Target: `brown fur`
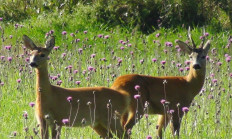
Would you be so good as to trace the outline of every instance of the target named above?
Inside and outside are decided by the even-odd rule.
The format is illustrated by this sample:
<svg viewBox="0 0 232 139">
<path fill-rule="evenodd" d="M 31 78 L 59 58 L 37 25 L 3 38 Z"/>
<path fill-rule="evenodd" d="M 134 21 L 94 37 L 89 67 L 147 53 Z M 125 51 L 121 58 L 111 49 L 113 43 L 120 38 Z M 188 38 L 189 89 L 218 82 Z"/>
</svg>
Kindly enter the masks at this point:
<svg viewBox="0 0 232 139">
<path fill-rule="evenodd" d="M 162 139 L 162 128 L 165 128 L 171 119 L 173 133 L 179 135 L 179 131 L 182 117 L 184 113 L 182 110 L 182 107 L 189 107 L 194 97 L 198 94 L 202 87 L 204 83 L 206 67 L 206 63 L 205 59 L 201 61 L 201 58 L 207 54 L 209 47 L 210 42 L 208 42 L 204 49 L 200 48 L 203 51 L 196 52 L 193 50 L 190 51 L 191 48 L 186 44 L 182 42 L 178 42 L 180 46 L 183 50 L 188 49 L 189 54 L 193 55 L 193 58 L 189 73 L 187 76 L 174 77 L 170 76 L 166 77 L 155 77 L 143 75 L 134 74 L 126 75 L 121 76 L 117 78 L 111 87 L 113 89 L 126 92 L 130 95 L 132 99 L 131 104 L 132 112 L 130 116 L 127 120 L 125 126 L 127 130 L 132 128 L 135 124 L 135 117 L 140 119 L 144 113 L 144 105 L 146 101 L 149 102 L 149 107 L 148 114 L 159 114 L 158 123 L 158 136 Z M 137 102 L 134 98 L 134 94 L 135 95 L 139 93 L 135 89 L 136 84 L 140 86 L 139 94 L 141 95 L 140 100 L 143 103 L 139 103 L 138 108 L 137 107 Z M 193 64 L 197 61 L 200 61 L 201 69 L 197 70 L 193 68 Z M 161 102 L 162 98 L 169 102 L 164 106 Z M 167 111 L 172 109 L 174 112 L 171 116 Z M 138 112 L 136 117 L 136 108 Z M 163 84 L 165 80 L 167 83 Z"/>
<path fill-rule="evenodd" d="M 124 131 L 124 126 L 122 122 L 125 117 L 125 113 L 128 109 L 130 98 L 127 94 L 109 88 L 103 87 L 98 87 L 68 88 L 64 88 L 57 86 L 51 85 L 49 81 L 47 65 L 47 61 L 46 59 L 55 43 L 53 38 L 52 38 L 46 42 L 46 48 L 36 47 L 32 41 L 25 35 L 23 38 L 25 44 L 28 49 L 32 50 L 31 57 L 31 66 L 32 64 L 36 65 L 36 113 L 37 119 L 40 125 L 41 131 L 41 138 L 47 139 L 49 135 L 48 132 L 48 128 L 51 128 L 52 132 L 52 138 L 59 138 L 61 126 L 74 126 L 72 127 L 82 126 L 91 126 L 100 136 L 104 137 L 112 137 L 111 133 L 115 133 L 119 138 L 123 137 Z M 62 124 L 62 119 L 69 119 L 69 123 L 66 125 Z M 69 102 L 67 101 L 67 97 L 71 96 L 73 101 Z M 44 53 L 45 58 L 40 56 Z M 85 123 L 82 123 L 83 119 L 85 119 Z M 117 116 L 116 121 L 113 117 Z M 108 108 L 107 109 L 107 104 L 110 104 Z M 90 102 L 90 106 L 86 104 Z M 71 115 L 69 114 L 71 109 Z M 124 137 L 126 138 L 126 134 Z"/>
</svg>

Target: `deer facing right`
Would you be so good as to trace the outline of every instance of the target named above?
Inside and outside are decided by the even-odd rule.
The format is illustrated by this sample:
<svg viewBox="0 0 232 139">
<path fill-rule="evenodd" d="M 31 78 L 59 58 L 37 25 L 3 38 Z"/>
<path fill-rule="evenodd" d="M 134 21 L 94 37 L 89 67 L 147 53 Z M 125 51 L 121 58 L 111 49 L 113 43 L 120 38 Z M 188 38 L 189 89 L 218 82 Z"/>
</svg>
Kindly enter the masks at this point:
<svg viewBox="0 0 232 139">
<path fill-rule="evenodd" d="M 182 50 L 189 55 L 191 61 L 190 68 L 188 75 L 184 76 L 171 76 L 157 77 L 135 74 L 130 74 L 121 76 L 117 78 L 111 87 L 116 90 L 126 92 L 131 96 L 132 100 L 130 104 L 133 112 L 129 114 L 127 121 L 124 121 L 125 123 L 126 130 L 131 129 L 136 123 L 140 118 L 144 115 L 144 106 L 145 102 L 149 102 L 149 107 L 148 114 L 159 114 L 158 123 L 158 128 L 157 132 L 159 138 L 162 138 L 162 129 L 165 128 L 171 120 L 171 126 L 172 130 L 175 135 L 179 136 L 179 132 L 180 128 L 181 120 L 183 116 L 187 111 L 182 111 L 182 107 L 189 107 L 191 103 L 194 98 L 200 91 L 204 83 L 206 70 L 206 56 L 210 47 L 210 40 L 208 40 L 205 45 L 203 40 L 199 48 L 197 48 L 191 36 L 189 28 L 188 36 L 193 45 L 191 46 L 179 40 L 177 42 Z M 139 93 L 141 102 L 137 107 L 137 102 L 133 97 Z M 135 88 L 136 84 L 140 86 L 139 92 Z M 168 104 L 165 107 L 165 101 Z"/>
</svg>

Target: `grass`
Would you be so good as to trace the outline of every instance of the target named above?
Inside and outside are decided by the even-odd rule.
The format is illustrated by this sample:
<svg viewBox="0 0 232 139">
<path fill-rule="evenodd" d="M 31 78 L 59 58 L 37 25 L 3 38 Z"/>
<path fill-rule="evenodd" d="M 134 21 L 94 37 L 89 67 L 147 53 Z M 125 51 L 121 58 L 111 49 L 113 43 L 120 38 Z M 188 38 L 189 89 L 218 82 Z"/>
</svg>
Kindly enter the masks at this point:
<svg viewBox="0 0 232 139">
<path fill-rule="evenodd" d="M 61 87 L 111 86 L 116 77 L 121 75 L 135 73 L 157 76 L 175 75 L 180 76 L 186 75 L 188 71 L 179 72 L 178 62 L 182 68 L 186 68 L 185 62 L 189 57 L 177 52 L 175 40 L 179 39 L 184 41 L 187 40 L 187 30 L 182 28 L 170 29 L 166 29 L 162 28 L 149 35 L 144 35 L 136 31 L 132 32 L 127 29 L 118 28 L 110 29 L 105 26 L 94 23 L 89 20 L 84 16 L 69 15 L 71 16 L 53 14 L 30 19 L 18 24 L 24 26 L 16 29 L 14 24 L 4 24 L 0 22 L 0 26 L 4 29 L 0 43 L 1 45 L 0 56 L 5 56 L 4 60 L 0 60 L 0 82 L 5 85 L 0 85 L 0 138 L 6 138 L 13 137 L 16 131 L 16 138 L 23 138 L 32 136 L 35 138 L 40 138 L 33 132 L 38 130 L 37 123 L 34 114 L 34 108 L 29 106 L 29 102 L 35 102 L 35 73 L 34 69 L 30 68 L 25 60 L 29 57 L 21 42 L 22 35 L 26 34 L 32 38 L 37 44 L 43 45 L 45 40 L 45 34 L 53 30 L 56 37 L 56 46 L 60 46 L 58 50 L 54 50 L 50 55 L 49 66 L 49 72 L 50 76 L 61 76 L 56 80 L 51 80 L 51 84 L 56 84 L 60 79 L 62 82 Z M 198 95 L 195 98 L 188 114 L 184 116 L 181 128 L 181 138 L 232 138 L 231 131 L 232 118 L 231 73 L 231 62 L 226 62 L 225 54 L 231 55 L 231 46 L 227 49 L 228 39 L 230 32 L 221 32 L 217 33 L 209 27 L 205 30 L 210 34 L 208 38 L 212 37 L 212 44 L 207 63 L 207 73 L 203 91 Z M 155 138 L 156 136 L 156 129 L 157 115 L 153 116 L 149 114 L 148 121 L 144 118 L 132 129 L 132 138 L 145 138 L 148 134 Z M 89 126 L 84 128 L 63 128 L 62 133 L 62 138 L 65 138 L 65 131 L 69 138 L 100 138 Z M 193 38 L 197 44 L 200 44 L 201 28 L 194 28 L 192 31 Z M 166 138 L 173 138 L 169 126 L 164 134 Z M 96 72 L 88 73 L 87 68 L 90 66 L 96 68 Z M 165 46 L 165 42 L 172 42 L 173 47 L 169 47 Z M 160 63 L 163 60 L 167 61 L 163 70 Z M 11 50 L 4 49 L 8 44 L 12 46 Z M 22 116 L 26 111 L 28 115 L 27 120 Z M 62 35 L 62 31 L 67 31 L 67 36 Z M 72 64 L 71 72 L 66 68 Z M 96 54 L 96 58 L 91 58 L 91 54 Z M 81 81 L 80 85 L 76 85 L 75 81 Z M 78 53 L 79 48 L 83 50 L 82 54 Z M 8 61 L 8 56 L 13 58 L 11 62 Z M 157 59 L 157 62 L 152 62 L 153 57 Z M 71 37 L 70 33 L 74 33 L 75 37 Z M 156 33 L 160 33 L 160 37 L 156 37 Z M 221 66 L 217 65 L 219 61 L 223 64 Z M 78 70 L 78 73 L 74 74 L 73 70 Z M 217 79 L 217 83 L 212 82 L 213 79 Z M 11 40 L 9 35 L 14 35 Z M 16 81 L 21 78 L 21 83 Z M 118 41 L 123 40 L 124 44 Z M 108 39 L 103 38 L 108 35 Z M 76 39 L 81 39 L 77 43 Z M 100 33 L 103 37 L 99 38 Z M 62 57 L 63 53 L 67 55 Z M 87 30 L 87 34 L 83 33 Z M 153 40 L 157 41 L 154 44 Z M 104 62 L 103 58 L 107 59 Z M 163 51 L 166 50 L 167 54 Z M 122 60 L 121 64 L 118 63 Z"/>
</svg>

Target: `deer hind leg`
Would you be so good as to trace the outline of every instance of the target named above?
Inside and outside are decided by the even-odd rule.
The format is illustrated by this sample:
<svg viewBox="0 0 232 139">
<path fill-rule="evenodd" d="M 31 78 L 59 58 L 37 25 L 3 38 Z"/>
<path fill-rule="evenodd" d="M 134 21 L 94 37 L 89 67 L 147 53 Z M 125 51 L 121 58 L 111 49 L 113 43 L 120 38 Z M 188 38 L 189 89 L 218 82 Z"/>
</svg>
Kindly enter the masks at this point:
<svg viewBox="0 0 232 139">
<path fill-rule="evenodd" d="M 178 137 L 179 139 L 179 135 L 181 122 L 183 115 L 184 114 L 180 114 L 179 116 L 176 114 L 177 115 L 173 115 L 173 119 L 171 123 L 171 127 L 173 134 L 174 135 Z"/>
<path fill-rule="evenodd" d="M 97 133 L 103 138 L 108 138 L 106 137 L 112 138 L 113 137 L 111 133 L 110 132 L 108 136 L 108 131 L 106 127 L 105 127 L 100 124 L 97 124 L 93 127 L 92 127 L 96 133 Z"/>
<path fill-rule="evenodd" d="M 113 120 L 110 126 L 111 130 L 111 132 L 115 134 L 119 139 L 123 139 L 121 138 L 125 139 L 129 138 L 128 137 L 124 129 L 123 122 L 123 120 L 121 120 L 127 117 L 127 114 L 126 114 L 121 117 L 122 119 L 117 119 L 115 120 L 117 121 Z"/>
<path fill-rule="evenodd" d="M 169 116 L 167 114 L 165 115 L 159 115 L 158 120 L 158 128 L 157 133 L 159 138 L 162 139 L 162 130 L 164 127 L 164 131 L 165 129 L 168 124 L 170 120 Z"/>
<path fill-rule="evenodd" d="M 60 139 L 61 130 L 61 126 L 59 126 L 55 124 L 54 123 L 51 127 L 52 133 L 52 139 Z"/>
<path fill-rule="evenodd" d="M 41 118 L 39 121 L 40 127 L 41 138 L 44 139 L 48 139 L 48 135 L 49 135 L 48 131 L 48 127 L 47 123 L 45 119 Z"/>
</svg>

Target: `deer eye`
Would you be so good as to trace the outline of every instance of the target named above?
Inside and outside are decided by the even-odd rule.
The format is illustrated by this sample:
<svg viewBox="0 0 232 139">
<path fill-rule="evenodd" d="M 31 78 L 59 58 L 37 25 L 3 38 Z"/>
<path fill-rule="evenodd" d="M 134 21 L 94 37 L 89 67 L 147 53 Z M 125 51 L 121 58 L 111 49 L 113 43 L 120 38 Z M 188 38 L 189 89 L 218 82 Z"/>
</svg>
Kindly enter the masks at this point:
<svg viewBox="0 0 232 139">
<path fill-rule="evenodd" d="M 44 57 L 45 57 L 45 54 L 42 54 L 39 56 Z"/>
</svg>

